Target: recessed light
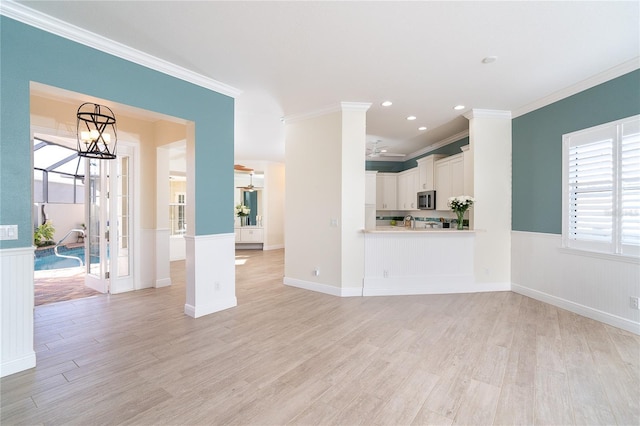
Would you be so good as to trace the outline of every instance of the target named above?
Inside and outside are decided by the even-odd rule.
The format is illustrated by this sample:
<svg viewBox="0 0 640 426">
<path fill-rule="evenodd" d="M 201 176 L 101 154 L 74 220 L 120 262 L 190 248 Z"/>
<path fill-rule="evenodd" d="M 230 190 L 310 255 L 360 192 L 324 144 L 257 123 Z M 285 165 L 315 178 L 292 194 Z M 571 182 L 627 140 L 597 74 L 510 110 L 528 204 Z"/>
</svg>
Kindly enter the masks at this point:
<svg viewBox="0 0 640 426">
<path fill-rule="evenodd" d="M 415 116 L 408 116 L 406 119 L 410 121 L 416 120 L 418 118 Z"/>
<path fill-rule="evenodd" d="M 452 109 L 457 110 L 461 110 L 465 108 L 465 106 L 463 105 L 457 105 Z"/>
<path fill-rule="evenodd" d="M 427 127 L 426 126 L 422 126 L 417 129 L 421 131 L 427 130 Z"/>
<path fill-rule="evenodd" d="M 495 62 L 497 60 L 497 56 L 488 56 L 484 58 L 483 58 L 481 62 L 484 64 L 487 64 Z"/>
<path fill-rule="evenodd" d="M 393 103 L 390 101 L 385 101 L 381 103 L 382 106 L 387 107 L 392 105 Z"/>
</svg>

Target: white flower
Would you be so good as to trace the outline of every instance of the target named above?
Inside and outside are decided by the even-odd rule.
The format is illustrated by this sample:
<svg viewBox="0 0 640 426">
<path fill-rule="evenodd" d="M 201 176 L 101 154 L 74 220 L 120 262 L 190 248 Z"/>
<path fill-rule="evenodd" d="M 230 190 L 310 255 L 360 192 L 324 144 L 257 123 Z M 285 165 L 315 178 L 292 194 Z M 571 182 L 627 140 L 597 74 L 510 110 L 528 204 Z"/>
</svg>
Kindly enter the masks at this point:
<svg viewBox="0 0 640 426">
<path fill-rule="evenodd" d="M 248 216 L 250 212 L 250 209 L 247 207 L 243 205 L 238 205 L 236 206 L 235 207 L 235 214 L 238 216 Z"/>
<path fill-rule="evenodd" d="M 473 205 L 475 201 L 473 197 L 466 195 L 461 195 L 454 197 L 449 197 L 447 205 L 455 212 L 464 212 Z"/>
</svg>

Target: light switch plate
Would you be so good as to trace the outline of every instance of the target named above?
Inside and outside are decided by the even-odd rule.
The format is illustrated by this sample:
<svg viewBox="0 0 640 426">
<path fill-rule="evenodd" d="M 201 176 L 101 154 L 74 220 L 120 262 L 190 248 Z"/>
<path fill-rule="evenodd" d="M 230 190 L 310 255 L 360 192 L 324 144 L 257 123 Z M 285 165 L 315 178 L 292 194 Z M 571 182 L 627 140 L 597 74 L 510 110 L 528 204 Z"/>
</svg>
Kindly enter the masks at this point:
<svg viewBox="0 0 640 426">
<path fill-rule="evenodd" d="M 18 225 L 0 225 L 0 240 L 17 240 L 18 238 Z"/>
</svg>

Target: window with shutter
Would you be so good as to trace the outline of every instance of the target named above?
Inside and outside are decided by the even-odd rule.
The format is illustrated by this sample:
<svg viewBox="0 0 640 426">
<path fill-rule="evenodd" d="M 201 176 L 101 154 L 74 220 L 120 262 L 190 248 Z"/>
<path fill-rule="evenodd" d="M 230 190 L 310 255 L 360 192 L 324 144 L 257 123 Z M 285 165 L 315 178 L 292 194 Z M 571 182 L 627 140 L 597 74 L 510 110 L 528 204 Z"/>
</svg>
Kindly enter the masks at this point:
<svg viewBox="0 0 640 426">
<path fill-rule="evenodd" d="M 569 134 L 563 136 L 563 178 L 564 182 L 563 203 L 563 245 L 568 248 L 620 255 L 638 256 L 640 249 L 640 115 Z"/>
</svg>

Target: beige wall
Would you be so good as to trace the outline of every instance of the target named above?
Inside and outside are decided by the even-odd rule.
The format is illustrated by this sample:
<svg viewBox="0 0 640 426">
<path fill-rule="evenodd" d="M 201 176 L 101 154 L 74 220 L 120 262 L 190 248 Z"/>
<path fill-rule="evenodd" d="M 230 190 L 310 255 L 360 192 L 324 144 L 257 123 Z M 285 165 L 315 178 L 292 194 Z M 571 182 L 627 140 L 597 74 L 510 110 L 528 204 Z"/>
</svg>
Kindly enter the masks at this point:
<svg viewBox="0 0 640 426">
<path fill-rule="evenodd" d="M 369 105 L 342 103 L 337 111 L 294 121 L 286 124 L 286 184 L 287 194 L 285 202 L 286 219 L 285 230 L 285 283 L 341 295 L 360 295 L 364 273 L 364 218 L 365 166 L 364 162 L 366 110 Z M 316 267 L 320 272 L 318 276 L 312 274 Z"/>
</svg>

